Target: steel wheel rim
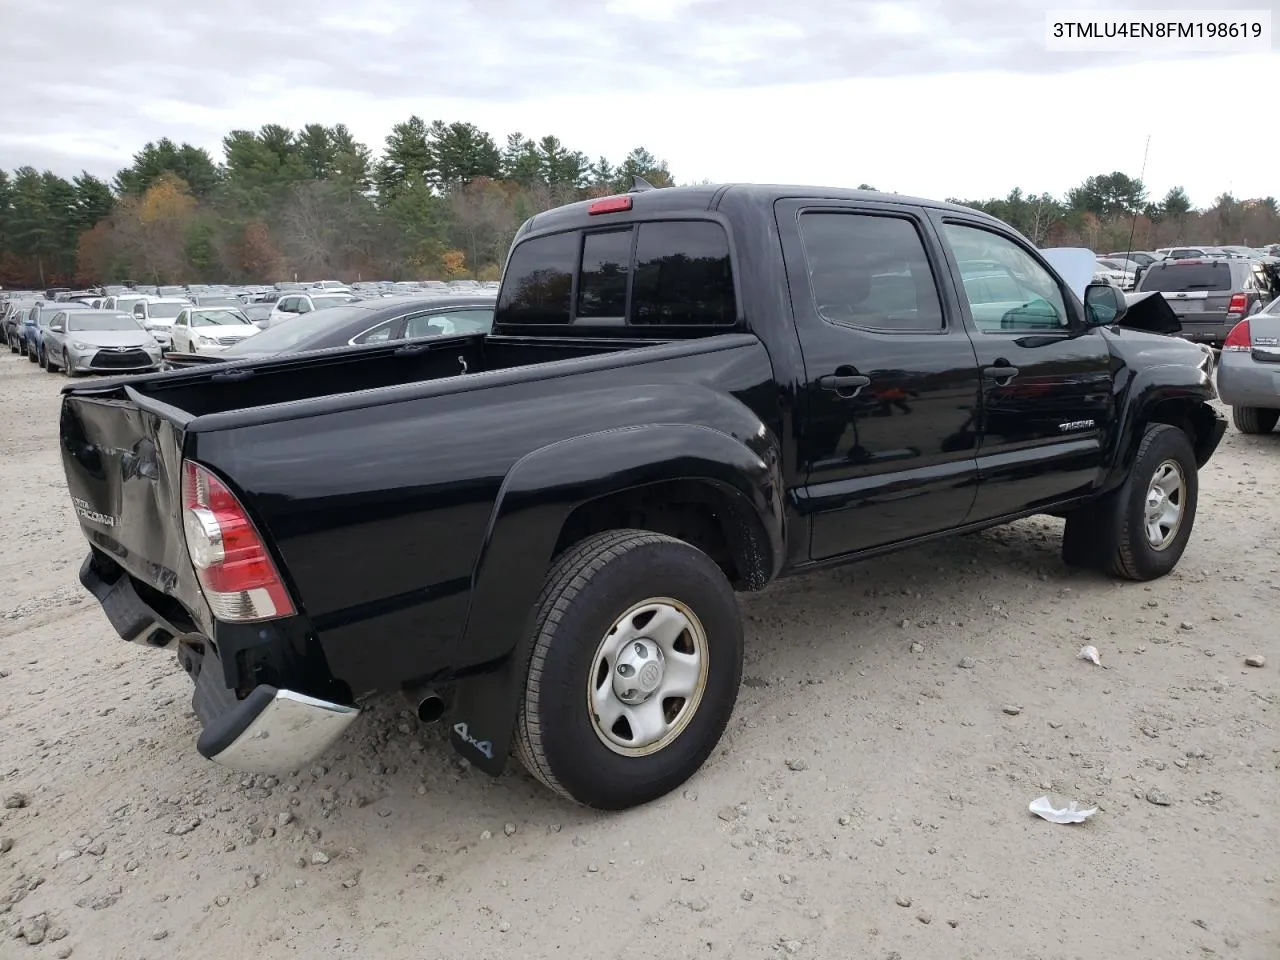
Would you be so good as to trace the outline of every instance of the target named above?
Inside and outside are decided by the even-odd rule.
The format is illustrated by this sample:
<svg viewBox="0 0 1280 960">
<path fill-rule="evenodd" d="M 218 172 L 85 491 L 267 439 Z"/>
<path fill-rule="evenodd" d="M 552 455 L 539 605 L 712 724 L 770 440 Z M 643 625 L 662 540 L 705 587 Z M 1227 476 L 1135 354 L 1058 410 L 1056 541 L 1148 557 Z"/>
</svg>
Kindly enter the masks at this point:
<svg viewBox="0 0 1280 960">
<path fill-rule="evenodd" d="M 1158 465 L 1152 476 L 1144 502 L 1143 528 L 1148 544 L 1156 551 L 1166 550 L 1177 536 L 1185 515 L 1187 485 L 1181 466 L 1174 460 L 1165 460 Z"/>
<path fill-rule="evenodd" d="M 666 748 L 681 735 L 697 712 L 706 687 L 710 655 L 704 627 L 689 606 L 671 598 L 657 597 L 638 602 L 617 618 L 595 651 L 586 685 L 586 707 L 596 735 L 609 750 L 621 756 L 636 757 L 652 755 Z"/>
</svg>

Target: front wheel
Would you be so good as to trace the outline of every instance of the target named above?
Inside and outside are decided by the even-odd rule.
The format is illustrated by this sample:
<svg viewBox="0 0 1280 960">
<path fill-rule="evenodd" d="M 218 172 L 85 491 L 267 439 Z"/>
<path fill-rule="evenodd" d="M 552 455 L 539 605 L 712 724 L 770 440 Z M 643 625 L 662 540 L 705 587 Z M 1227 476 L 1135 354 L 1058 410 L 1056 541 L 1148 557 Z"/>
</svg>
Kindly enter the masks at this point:
<svg viewBox="0 0 1280 960">
<path fill-rule="evenodd" d="M 1280 420 L 1280 409 L 1238 406 L 1232 406 L 1232 416 L 1234 424 L 1239 431 L 1246 434 L 1268 434 L 1272 432 Z"/>
<path fill-rule="evenodd" d="M 742 671 L 743 633 L 736 598 L 723 572 L 705 553 L 683 541 L 642 530 L 619 530 L 592 536 L 571 548 L 551 567 L 536 608 L 528 673 L 515 736 L 517 757 L 538 780 L 567 798 L 598 809 L 621 810 L 649 802 L 678 787 L 700 768 L 721 738 L 735 704 Z"/>
<path fill-rule="evenodd" d="M 62 355 L 62 367 L 64 375 L 69 378 L 74 378 L 78 376 L 77 372 L 70 362 L 68 354 L 64 351 Z"/>
<path fill-rule="evenodd" d="M 16 354 L 19 352 L 18 342 L 15 336 L 10 335 L 6 337 L 8 346 L 11 353 Z"/>
<path fill-rule="evenodd" d="M 32 363 L 37 363 L 38 361 L 37 351 L 34 344 L 28 343 L 26 347 L 27 359 Z"/>
</svg>

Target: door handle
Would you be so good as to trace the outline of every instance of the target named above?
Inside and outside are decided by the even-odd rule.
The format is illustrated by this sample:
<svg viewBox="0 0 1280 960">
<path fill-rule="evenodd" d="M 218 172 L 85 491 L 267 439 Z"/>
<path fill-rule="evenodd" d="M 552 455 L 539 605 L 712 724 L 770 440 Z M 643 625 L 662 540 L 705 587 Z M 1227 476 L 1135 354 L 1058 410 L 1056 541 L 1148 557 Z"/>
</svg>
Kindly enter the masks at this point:
<svg viewBox="0 0 1280 960">
<path fill-rule="evenodd" d="M 850 375 L 836 374 L 821 377 L 818 382 L 819 386 L 823 389 L 837 392 L 841 397 L 850 398 L 856 396 L 862 389 L 870 385 L 871 381 L 869 377 L 862 375 Z"/>
<path fill-rule="evenodd" d="M 996 380 L 1002 383 L 1006 383 L 1018 374 L 1018 368 L 1008 364 L 997 364 L 983 369 L 983 375 L 988 378 Z"/>
</svg>

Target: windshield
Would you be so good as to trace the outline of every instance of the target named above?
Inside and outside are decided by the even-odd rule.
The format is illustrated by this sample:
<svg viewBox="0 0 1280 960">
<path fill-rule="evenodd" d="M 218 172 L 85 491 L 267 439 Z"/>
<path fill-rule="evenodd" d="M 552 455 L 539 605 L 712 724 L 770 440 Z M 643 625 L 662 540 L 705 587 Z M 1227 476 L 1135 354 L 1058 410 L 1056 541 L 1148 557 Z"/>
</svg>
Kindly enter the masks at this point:
<svg viewBox="0 0 1280 960">
<path fill-rule="evenodd" d="M 1143 276 L 1140 286 L 1143 291 L 1180 292 L 1201 290 L 1224 291 L 1231 289 L 1231 269 L 1228 263 L 1221 261 L 1211 262 L 1181 263 L 1154 266 Z"/>
<path fill-rule="evenodd" d="M 170 303 L 156 302 L 148 305 L 148 316 L 152 318 L 170 319 L 175 318 L 182 310 L 187 308 L 189 304 L 185 302 L 174 302 Z"/>
<path fill-rule="evenodd" d="M 361 307 L 340 307 L 324 310 L 326 316 L 301 322 L 292 319 L 277 323 L 255 336 L 224 351 L 223 356 L 256 355 L 287 351 L 306 343 L 325 339 L 346 325 L 370 317 L 369 311 Z M 374 321 L 370 320 L 368 325 L 373 326 Z M 357 326 L 356 332 L 364 328 Z"/>
<path fill-rule="evenodd" d="M 134 318 L 126 314 L 100 311 L 78 311 L 67 315 L 66 326 L 67 331 L 130 331 L 141 332 L 141 328 Z"/>
<path fill-rule="evenodd" d="M 190 325 L 194 327 L 220 325 L 241 325 L 250 324 L 249 320 L 239 309 L 211 308 L 206 310 L 202 309 L 192 309 Z"/>
</svg>

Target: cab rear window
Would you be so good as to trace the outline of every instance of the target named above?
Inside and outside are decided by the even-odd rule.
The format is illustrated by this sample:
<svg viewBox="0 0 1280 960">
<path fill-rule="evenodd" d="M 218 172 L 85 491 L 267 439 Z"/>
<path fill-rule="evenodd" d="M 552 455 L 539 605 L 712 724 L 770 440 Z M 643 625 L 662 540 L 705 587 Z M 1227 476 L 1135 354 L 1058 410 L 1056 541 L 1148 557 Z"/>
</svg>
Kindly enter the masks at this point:
<svg viewBox="0 0 1280 960">
<path fill-rule="evenodd" d="M 1142 278 L 1139 288 L 1144 291 L 1180 292 L 1201 291 L 1229 291 L 1232 287 L 1232 276 L 1230 266 L 1225 262 L 1220 262 L 1155 264 L 1151 266 Z"/>
<path fill-rule="evenodd" d="M 570 324 L 686 327 L 733 325 L 737 313 L 728 239 L 722 226 L 712 220 L 647 221 L 619 229 L 568 232 L 525 240 L 514 249 L 506 270 L 498 300 L 494 323 L 507 325 Z"/>
</svg>

